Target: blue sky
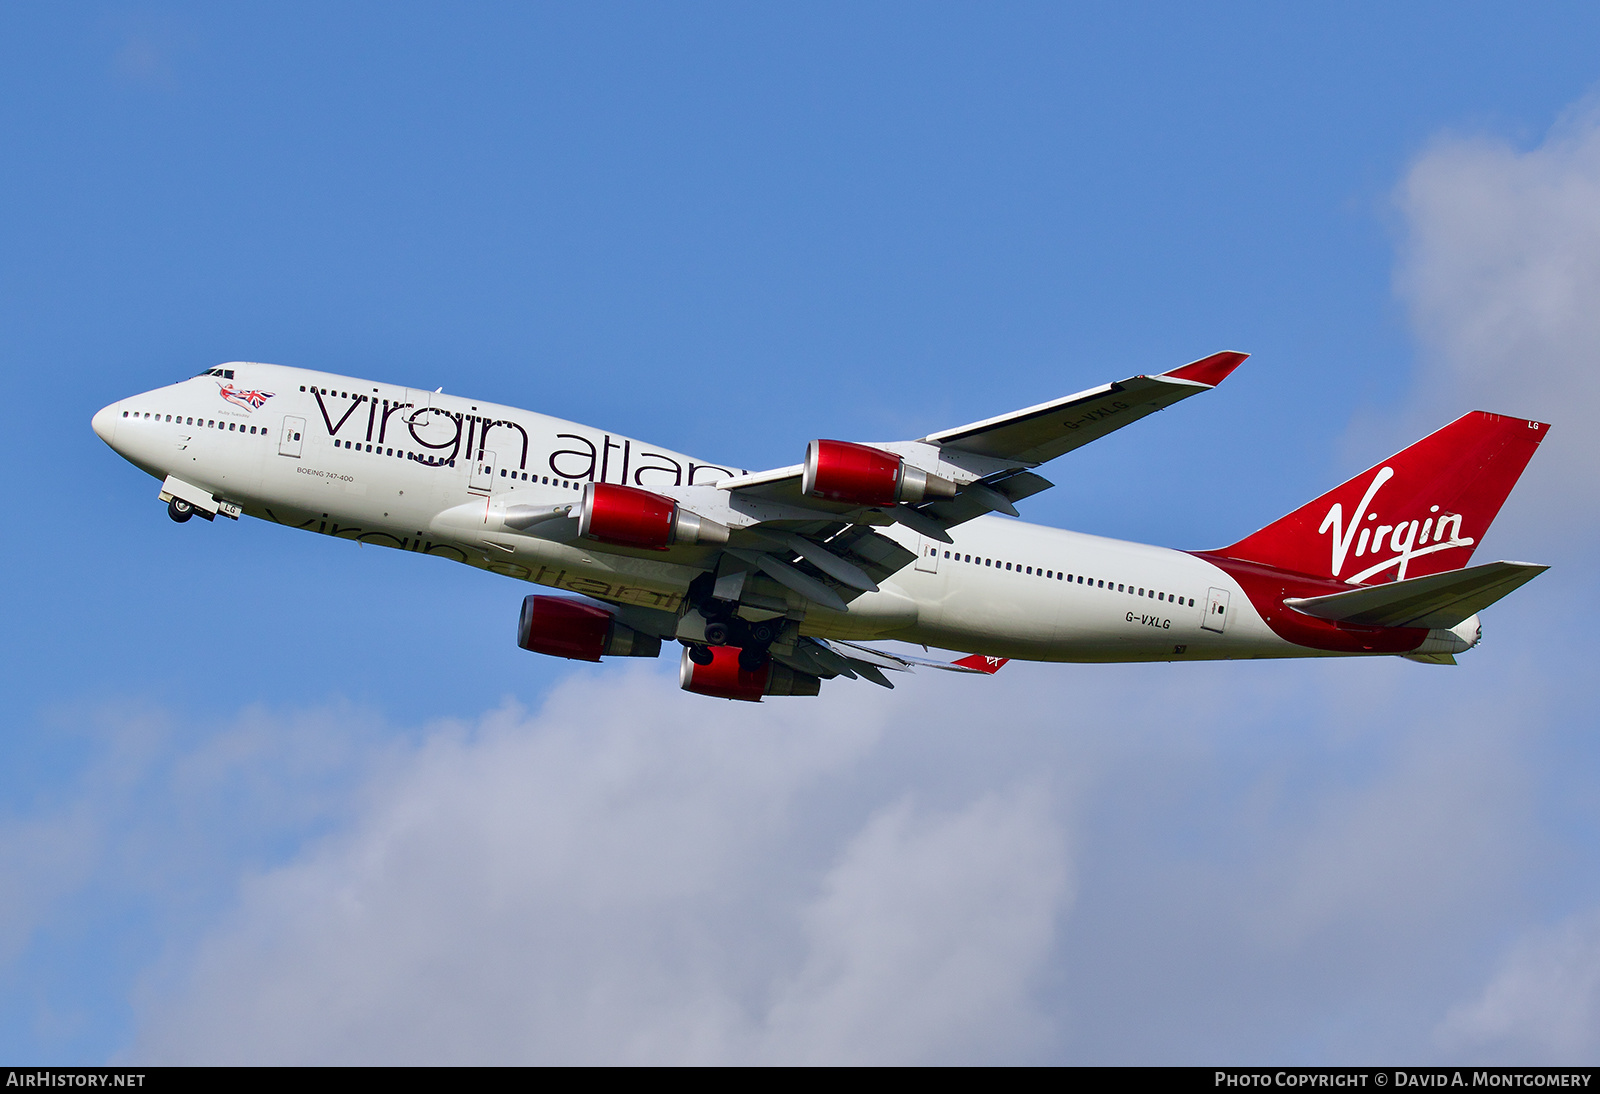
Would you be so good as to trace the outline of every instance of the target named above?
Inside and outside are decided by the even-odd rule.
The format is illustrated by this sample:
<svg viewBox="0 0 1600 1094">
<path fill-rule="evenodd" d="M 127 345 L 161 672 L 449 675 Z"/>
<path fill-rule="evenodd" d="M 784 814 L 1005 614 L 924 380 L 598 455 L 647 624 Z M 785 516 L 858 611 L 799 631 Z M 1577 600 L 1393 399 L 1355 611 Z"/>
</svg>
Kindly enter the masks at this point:
<svg viewBox="0 0 1600 1094">
<path fill-rule="evenodd" d="M 0 16 L 0 348 L 15 408 L 0 440 L 10 490 L 0 803 L 0 1056 L 16 1060 L 964 1060 L 1220 1062 L 1591 1058 L 1600 1044 L 1600 903 L 1590 642 L 1597 461 L 1587 434 L 1600 297 L 1593 6 L 715 5 L 298 6 L 16 5 Z M 835 687 L 822 701 L 733 709 L 677 693 L 668 666 L 573 666 L 524 654 L 510 636 L 522 589 L 489 574 L 253 524 L 172 525 L 147 480 L 88 431 L 98 406 L 235 358 L 323 368 L 523 405 L 753 468 L 792 463 L 811 437 L 903 438 L 1226 348 L 1255 354 L 1223 388 L 1056 463 L 1027 519 L 1182 548 L 1226 544 L 1468 408 L 1542 417 L 1557 427 L 1480 554 L 1558 564 L 1485 619 L 1489 639 L 1454 671 L 1396 663 L 1012 668 L 992 682 L 912 679 L 891 696 Z"/>
</svg>

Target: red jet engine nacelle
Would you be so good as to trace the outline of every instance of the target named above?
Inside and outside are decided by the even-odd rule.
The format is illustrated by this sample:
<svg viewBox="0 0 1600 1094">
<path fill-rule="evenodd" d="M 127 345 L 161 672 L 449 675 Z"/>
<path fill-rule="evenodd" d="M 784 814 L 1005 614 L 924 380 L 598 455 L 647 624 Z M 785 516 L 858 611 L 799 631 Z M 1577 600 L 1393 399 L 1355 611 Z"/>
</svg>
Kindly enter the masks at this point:
<svg viewBox="0 0 1600 1094">
<path fill-rule="evenodd" d="M 808 445 L 802 481 L 802 492 L 808 496 L 859 505 L 884 506 L 898 503 L 915 504 L 925 501 L 955 497 L 956 483 L 908 464 L 899 455 L 865 445 L 845 441 L 818 439 Z"/>
<path fill-rule="evenodd" d="M 565 597 L 529 595 L 524 600 L 519 620 L 517 638 L 519 647 L 533 652 L 572 659 L 598 662 L 602 656 L 658 657 L 661 649 L 661 638 L 643 634 L 617 621 L 611 613 L 600 607 Z"/>
<path fill-rule="evenodd" d="M 578 535 L 614 545 L 663 551 L 673 545 L 719 545 L 728 542 L 728 527 L 683 509 L 674 499 L 649 491 L 615 484 L 590 482 L 585 485 L 579 510 Z"/>
<path fill-rule="evenodd" d="M 765 665 L 753 672 L 742 669 L 739 663 L 740 649 L 729 646 L 709 646 L 713 659 L 709 665 L 697 665 L 691 660 L 687 647 L 683 652 L 680 670 L 680 685 L 683 690 L 724 699 L 759 702 L 764 695 L 787 696 L 815 696 L 819 694 L 821 681 L 819 677 L 793 670 L 769 659 Z"/>
</svg>

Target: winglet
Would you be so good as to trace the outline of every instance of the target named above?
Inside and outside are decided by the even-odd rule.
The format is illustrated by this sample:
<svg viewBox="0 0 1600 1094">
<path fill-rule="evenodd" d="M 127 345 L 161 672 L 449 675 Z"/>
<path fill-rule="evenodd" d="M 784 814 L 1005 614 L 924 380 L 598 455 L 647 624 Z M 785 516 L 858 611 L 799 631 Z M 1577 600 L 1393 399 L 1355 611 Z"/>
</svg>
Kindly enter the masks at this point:
<svg viewBox="0 0 1600 1094">
<path fill-rule="evenodd" d="M 976 654 L 951 662 L 955 665 L 971 671 L 989 675 L 993 675 L 1008 662 L 1008 658 L 995 657 Z"/>
<path fill-rule="evenodd" d="M 1164 373 L 1164 377 L 1173 378 L 1201 384 L 1210 387 L 1216 387 L 1234 371 L 1250 355 L 1232 351 L 1217 353 Z"/>
</svg>

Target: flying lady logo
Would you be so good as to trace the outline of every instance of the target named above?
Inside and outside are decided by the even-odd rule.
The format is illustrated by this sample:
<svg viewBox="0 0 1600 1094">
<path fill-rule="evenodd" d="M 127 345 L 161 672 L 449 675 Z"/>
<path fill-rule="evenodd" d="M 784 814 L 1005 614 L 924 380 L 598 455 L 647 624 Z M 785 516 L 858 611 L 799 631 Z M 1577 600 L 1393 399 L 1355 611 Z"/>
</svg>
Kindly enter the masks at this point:
<svg viewBox="0 0 1600 1094">
<path fill-rule="evenodd" d="M 273 397 L 274 393 L 255 390 L 243 390 L 235 388 L 232 384 L 222 384 L 219 389 L 219 394 L 228 401 L 252 411 L 259 409 L 269 399 Z"/>
<path fill-rule="evenodd" d="M 1367 525 L 1363 522 L 1378 520 L 1378 513 L 1368 511 L 1379 491 L 1394 475 L 1393 470 L 1385 465 L 1373 478 L 1348 524 L 1344 524 L 1342 503 L 1332 504 L 1317 534 L 1332 533 L 1331 576 L 1339 577 L 1350 554 L 1351 544 L 1355 544 L 1354 558 L 1379 554 L 1387 547 L 1392 556 L 1344 579 L 1348 584 L 1361 584 L 1393 566 L 1396 570 L 1393 580 L 1404 580 L 1411 559 L 1458 547 L 1471 546 L 1476 540 L 1461 536 L 1462 515 L 1458 513 L 1440 513 L 1440 505 L 1431 506 L 1429 516 L 1422 520 L 1401 520 L 1394 524 Z"/>
</svg>

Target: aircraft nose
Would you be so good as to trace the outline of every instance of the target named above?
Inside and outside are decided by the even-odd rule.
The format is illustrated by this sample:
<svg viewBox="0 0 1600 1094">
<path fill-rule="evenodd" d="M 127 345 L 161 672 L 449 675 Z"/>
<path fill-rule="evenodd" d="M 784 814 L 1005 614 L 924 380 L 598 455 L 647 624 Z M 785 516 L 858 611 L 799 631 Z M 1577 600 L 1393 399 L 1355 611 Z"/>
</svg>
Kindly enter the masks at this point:
<svg viewBox="0 0 1600 1094">
<path fill-rule="evenodd" d="M 113 444 L 117 415 L 115 404 L 99 410 L 93 417 L 91 424 L 94 431 L 103 441 L 109 445 Z"/>
</svg>

